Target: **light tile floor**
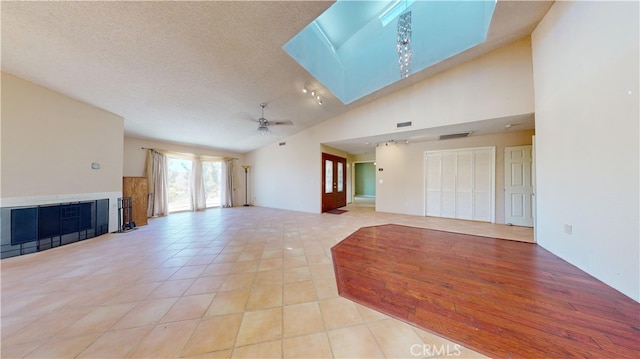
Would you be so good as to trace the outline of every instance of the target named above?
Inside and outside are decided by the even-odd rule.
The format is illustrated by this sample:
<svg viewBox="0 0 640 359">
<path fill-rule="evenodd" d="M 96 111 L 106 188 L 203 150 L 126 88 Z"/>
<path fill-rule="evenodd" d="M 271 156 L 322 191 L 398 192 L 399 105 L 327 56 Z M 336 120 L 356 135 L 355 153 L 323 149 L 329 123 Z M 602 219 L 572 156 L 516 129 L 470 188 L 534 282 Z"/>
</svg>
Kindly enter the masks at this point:
<svg viewBox="0 0 640 359">
<path fill-rule="evenodd" d="M 177 357 L 242 358 L 327 358 L 376 358 L 483 357 L 478 353 L 338 296 L 330 252 L 331 247 L 360 227 L 392 223 L 531 241 L 532 229 L 518 227 L 375 212 L 370 204 L 356 202 L 342 215 L 304 213 L 255 207 L 216 209 L 195 213 L 180 213 L 152 220 L 148 225 L 127 233 L 106 235 L 39 253 L 1 260 L 1 358 L 173 358 Z"/>
</svg>

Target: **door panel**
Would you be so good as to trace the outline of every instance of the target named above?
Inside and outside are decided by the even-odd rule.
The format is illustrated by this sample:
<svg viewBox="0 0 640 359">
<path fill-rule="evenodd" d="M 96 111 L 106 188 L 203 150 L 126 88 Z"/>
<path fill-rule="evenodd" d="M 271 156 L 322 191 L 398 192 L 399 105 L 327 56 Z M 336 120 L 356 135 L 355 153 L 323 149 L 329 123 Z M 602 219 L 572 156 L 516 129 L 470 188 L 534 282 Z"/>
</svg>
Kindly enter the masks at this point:
<svg viewBox="0 0 640 359">
<path fill-rule="evenodd" d="M 442 155 L 439 153 L 427 153 L 426 158 L 426 214 L 428 216 L 442 216 L 441 205 L 442 201 L 441 190 L 442 185 L 441 180 L 442 177 L 441 172 L 441 161 Z"/>
<path fill-rule="evenodd" d="M 492 222 L 494 221 L 494 197 L 495 149 L 488 147 L 466 149 L 425 152 L 425 177 L 426 181 L 425 190 L 426 195 L 425 204 L 425 215 L 433 216 Z"/>
<path fill-rule="evenodd" d="M 491 217 L 492 213 L 491 208 L 492 194 L 489 192 L 484 193 L 476 192 L 474 195 L 474 213 L 473 220 L 491 222 Z"/>
<path fill-rule="evenodd" d="M 505 147 L 505 217 L 505 222 L 515 225 L 533 227 L 533 213 L 532 152 L 532 146 Z"/>
<path fill-rule="evenodd" d="M 341 157 L 325 153 L 322 153 L 322 212 L 346 206 L 346 159 Z"/>
<path fill-rule="evenodd" d="M 457 155 L 454 153 L 443 152 L 442 157 L 442 200 L 441 215 L 442 217 L 455 218 L 456 214 L 456 183 Z"/>
<path fill-rule="evenodd" d="M 345 163 L 338 161 L 337 163 L 336 161 L 337 167 L 337 171 L 336 175 L 337 183 L 337 191 L 340 192 L 344 192 L 344 184 L 345 170 L 344 172 Z"/>
<path fill-rule="evenodd" d="M 325 194 L 329 194 L 333 193 L 333 177 L 334 179 L 333 170 L 334 166 L 333 165 L 333 161 L 331 160 L 325 160 L 324 163 L 323 171 L 325 175 L 324 182 L 325 183 L 324 188 L 324 192 Z"/>
<path fill-rule="evenodd" d="M 473 219 L 475 220 L 491 222 L 492 216 L 494 186 L 493 182 L 494 164 L 494 149 L 483 149 L 475 151 L 474 156 L 474 190 Z"/>
<path fill-rule="evenodd" d="M 511 210 L 510 215 L 514 217 L 523 217 L 525 214 L 524 207 L 525 209 L 525 204 L 524 195 L 521 193 L 515 193 L 511 194 Z"/>
<path fill-rule="evenodd" d="M 457 172 L 456 177 L 457 181 L 456 186 L 456 213 L 455 218 L 473 220 L 473 186 L 474 178 L 473 174 L 474 156 L 472 151 L 460 151 L 457 155 Z"/>
</svg>

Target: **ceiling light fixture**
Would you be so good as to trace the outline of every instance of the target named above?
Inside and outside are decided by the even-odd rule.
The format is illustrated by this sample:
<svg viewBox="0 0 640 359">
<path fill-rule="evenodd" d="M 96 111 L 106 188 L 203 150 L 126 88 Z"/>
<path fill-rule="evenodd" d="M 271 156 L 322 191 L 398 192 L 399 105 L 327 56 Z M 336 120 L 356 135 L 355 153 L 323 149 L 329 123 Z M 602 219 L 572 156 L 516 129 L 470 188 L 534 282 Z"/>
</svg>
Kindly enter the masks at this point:
<svg viewBox="0 0 640 359">
<path fill-rule="evenodd" d="M 411 36 L 412 34 L 411 11 L 407 11 L 398 17 L 397 40 L 397 50 L 399 58 L 399 63 L 400 77 L 405 78 L 409 76 L 411 72 L 412 52 Z"/>
<path fill-rule="evenodd" d="M 310 94 L 314 99 L 318 105 L 322 105 L 323 104 L 323 100 L 321 96 L 319 95 L 319 91 L 315 90 L 310 90 L 305 86 L 302 91 L 302 92 L 306 94 Z"/>
<path fill-rule="evenodd" d="M 264 108 L 266 107 L 266 103 L 262 103 L 260 104 L 261 110 L 261 116 L 258 120 L 259 127 L 257 129 L 258 134 L 262 135 L 266 135 L 270 133 L 268 127 L 269 123 L 264 116 Z"/>
<path fill-rule="evenodd" d="M 407 144 L 407 145 L 410 143 L 409 140 L 389 140 L 384 142 L 376 144 L 376 147 L 380 147 L 383 146 L 387 147 L 390 145 L 394 145 Z"/>
</svg>

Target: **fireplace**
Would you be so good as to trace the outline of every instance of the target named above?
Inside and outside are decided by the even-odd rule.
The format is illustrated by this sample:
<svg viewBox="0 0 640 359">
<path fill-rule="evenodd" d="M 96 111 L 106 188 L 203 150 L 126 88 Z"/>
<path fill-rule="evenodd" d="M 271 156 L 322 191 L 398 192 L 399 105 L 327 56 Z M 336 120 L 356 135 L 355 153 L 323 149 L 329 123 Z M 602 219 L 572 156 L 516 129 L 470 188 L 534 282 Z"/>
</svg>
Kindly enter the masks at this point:
<svg viewBox="0 0 640 359">
<path fill-rule="evenodd" d="M 1 251 L 2 258 L 36 252 L 95 237 L 108 232 L 109 216 L 109 198 L 96 200 L 68 203 L 62 203 L 25 207 L 3 208 L 3 213 L 10 212 L 10 241 L 2 240 Z"/>
</svg>

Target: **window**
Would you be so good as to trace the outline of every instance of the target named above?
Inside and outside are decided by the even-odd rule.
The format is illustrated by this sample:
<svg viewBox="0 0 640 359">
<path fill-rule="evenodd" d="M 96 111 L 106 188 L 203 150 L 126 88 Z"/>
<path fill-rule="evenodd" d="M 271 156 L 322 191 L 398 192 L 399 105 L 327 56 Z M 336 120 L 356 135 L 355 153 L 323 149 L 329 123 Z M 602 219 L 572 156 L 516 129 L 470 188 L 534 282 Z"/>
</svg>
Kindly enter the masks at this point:
<svg viewBox="0 0 640 359">
<path fill-rule="evenodd" d="M 168 174 L 168 212 L 187 211 L 192 210 L 191 205 L 190 178 L 192 167 L 192 161 L 183 159 L 168 157 Z"/>
<path fill-rule="evenodd" d="M 325 193 L 333 193 L 333 161 L 331 160 L 325 160 Z"/>
<path fill-rule="evenodd" d="M 191 178 L 193 167 L 193 160 L 185 159 L 167 157 L 168 165 L 168 212 L 190 211 L 195 209 L 192 207 Z M 202 181 L 204 189 L 206 206 L 208 208 L 221 206 L 222 170 L 222 162 L 202 162 Z"/>
<path fill-rule="evenodd" d="M 203 181 L 206 198 L 206 204 L 207 208 L 214 207 L 219 207 L 221 203 L 222 173 L 221 162 L 202 162 L 203 170 L 202 172 L 203 176 Z"/>
<path fill-rule="evenodd" d="M 343 176 L 344 167 L 343 169 L 344 164 L 341 162 L 337 162 L 337 182 L 338 180 L 337 187 L 337 191 L 339 192 L 343 192 L 344 188 L 343 178 L 344 174 Z"/>
</svg>

